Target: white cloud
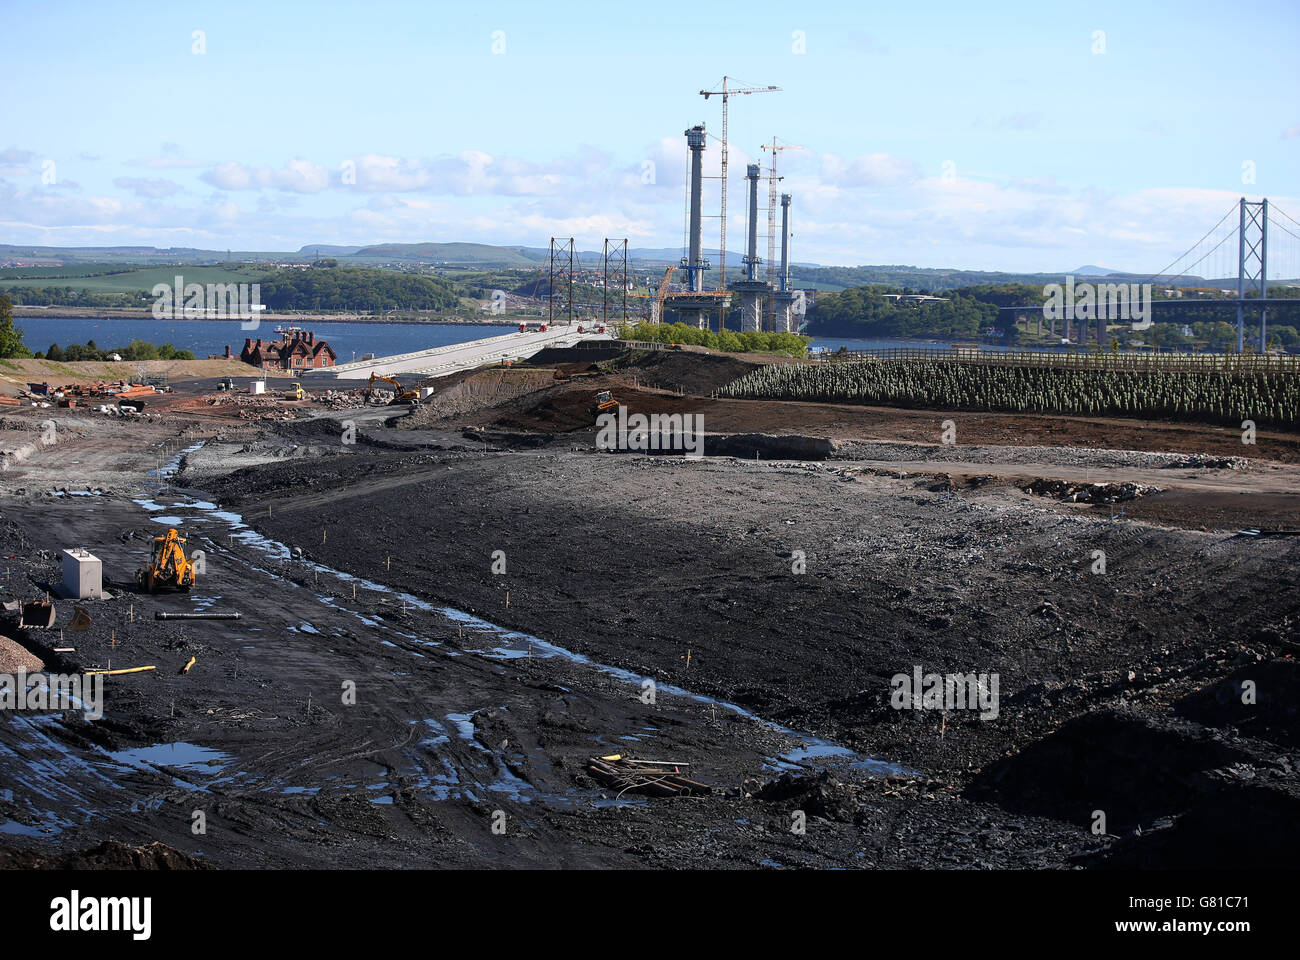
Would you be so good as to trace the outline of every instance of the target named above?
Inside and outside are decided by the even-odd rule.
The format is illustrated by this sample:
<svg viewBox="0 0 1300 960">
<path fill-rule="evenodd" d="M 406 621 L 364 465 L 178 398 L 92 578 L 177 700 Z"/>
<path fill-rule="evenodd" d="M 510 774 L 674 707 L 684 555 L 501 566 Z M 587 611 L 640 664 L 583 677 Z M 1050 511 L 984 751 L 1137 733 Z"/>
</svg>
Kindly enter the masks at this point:
<svg viewBox="0 0 1300 960">
<path fill-rule="evenodd" d="M 169 179 L 154 177 L 145 178 L 133 177 L 117 177 L 113 182 L 115 186 L 129 190 L 139 197 L 151 199 L 160 199 L 183 191 L 182 186 Z"/>
<path fill-rule="evenodd" d="M 830 153 L 821 155 L 820 181 L 826 184 L 851 189 L 861 187 L 892 187 L 915 181 L 919 176 L 919 168 L 916 162 L 881 152 L 846 158 Z"/>
<path fill-rule="evenodd" d="M 327 188 L 331 181 L 331 173 L 322 165 L 302 160 L 292 160 L 282 168 L 250 167 L 235 161 L 222 163 L 202 174 L 200 179 L 222 190 L 243 190 L 268 188 L 304 194 L 317 193 Z"/>
</svg>

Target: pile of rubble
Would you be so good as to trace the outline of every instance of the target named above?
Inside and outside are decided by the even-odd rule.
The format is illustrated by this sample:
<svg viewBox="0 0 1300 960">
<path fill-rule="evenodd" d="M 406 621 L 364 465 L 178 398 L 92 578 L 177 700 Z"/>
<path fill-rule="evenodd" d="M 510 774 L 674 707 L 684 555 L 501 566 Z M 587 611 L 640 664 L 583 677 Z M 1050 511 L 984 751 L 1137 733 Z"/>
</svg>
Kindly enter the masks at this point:
<svg viewBox="0 0 1300 960">
<path fill-rule="evenodd" d="M 294 412 L 282 405 L 276 397 L 269 395 L 245 395 L 223 394 L 206 398 L 206 403 L 211 406 L 234 406 L 238 408 L 237 415 L 240 419 L 266 421 L 290 421 L 296 419 Z"/>
<path fill-rule="evenodd" d="M 1070 503 L 1111 504 L 1130 501 L 1161 491 L 1158 487 L 1130 482 L 1116 483 L 1073 483 L 1058 479 L 1037 478 L 1023 487 L 1025 491 L 1036 495 L 1050 497 Z"/>
<path fill-rule="evenodd" d="M 360 390 L 330 390 L 313 398 L 317 403 L 330 409 L 351 409 L 365 406 L 366 402 Z"/>
<path fill-rule="evenodd" d="M 1181 457 L 1164 465 L 1165 468 L 1200 468 L 1242 470 L 1249 466 L 1249 461 L 1246 457 L 1234 456 L 1217 456 L 1205 454 L 1194 454 Z"/>
</svg>

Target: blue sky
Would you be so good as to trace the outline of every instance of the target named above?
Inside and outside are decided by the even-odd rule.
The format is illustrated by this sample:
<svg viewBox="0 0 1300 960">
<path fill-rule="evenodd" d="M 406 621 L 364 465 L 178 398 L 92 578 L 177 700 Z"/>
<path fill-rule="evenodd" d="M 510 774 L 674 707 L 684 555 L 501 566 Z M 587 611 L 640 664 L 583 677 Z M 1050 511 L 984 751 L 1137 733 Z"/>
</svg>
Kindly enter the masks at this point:
<svg viewBox="0 0 1300 960">
<path fill-rule="evenodd" d="M 2 13 L 9 80 L 0 115 L 0 242 L 296 249 L 303 244 L 465 240 L 543 246 L 554 233 L 595 249 L 604 236 L 629 237 L 633 247 L 681 244 L 686 126 L 701 121 L 720 134 L 720 107 L 697 94 L 725 75 L 783 90 L 733 99 L 730 245 L 737 260 L 744 227 L 743 168 L 773 136 L 805 148 L 781 153 L 782 189 L 793 194 L 794 258 L 830 264 L 894 263 L 986 269 L 1063 270 L 1086 263 L 1153 272 L 1202 235 L 1239 196 L 1266 196 L 1300 219 L 1300 6 L 1295 3 L 678 4 L 332 3 L 30 3 L 7 0 Z"/>
</svg>

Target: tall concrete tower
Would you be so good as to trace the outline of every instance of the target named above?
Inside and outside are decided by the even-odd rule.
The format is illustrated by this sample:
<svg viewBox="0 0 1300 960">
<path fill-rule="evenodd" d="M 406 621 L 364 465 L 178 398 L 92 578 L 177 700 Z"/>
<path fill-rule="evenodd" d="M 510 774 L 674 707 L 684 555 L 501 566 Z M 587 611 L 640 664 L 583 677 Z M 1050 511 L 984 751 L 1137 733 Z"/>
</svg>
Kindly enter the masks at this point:
<svg viewBox="0 0 1300 960">
<path fill-rule="evenodd" d="M 778 332 L 792 332 L 796 324 L 792 315 L 796 294 L 790 288 L 789 261 L 789 220 L 790 206 L 792 198 L 790 194 L 782 194 L 780 199 L 782 211 L 781 232 L 781 258 L 776 290 L 773 295 L 774 301 L 774 329 Z"/>
<path fill-rule="evenodd" d="M 705 291 L 704 274 L 711 266 L 702 249 L 702 155 L 706 144 L 705 126 L 700 124 L 685 130 L 690 158 L 688 241 L 688 254 L 680 261 L 687 274 L 687 292 L 671 294 L 670 307 L 680 315 L 682 322 L 704 329 L 708 326 L 709 312 L 717 310 L 723 315 L 731 299 L 725 292 Z"/>
<path fill-rule="evenodd" d="M 770 288 L 766 281 L 758 279 L 757 235 L 758 183 L 760 176 L 759 164 L 750 164 L 747 168 L 746 179 L 749 184 L 747 254 L 742 258 L 745 268 L 745 279 L 732 284 L 732 288 L 740 297 L 742 331 L 757 331 L 762 329 L 763 306 Z"/>
<path fill-rule="evenodd" d="M 688 272 L 688 289 L 692 292 L 703 291 L 703 272 L 709 268 L 709 264 L 702 256 L 702 157 L 705 147 L 705 126 L 701 124 L 685 130 L 690 155 L 689 214 L 688 236 L 689 252 L 688 257 L 682 264 Z"/>
<path fill-rule="evenodd" d="M 793 197 L 789 194 L 782 194 L 780 199 L 782 210 L 782 226 L 780 271 L 778 283 L 780 292 L 787 292 L 789 288 L 789 262 L 788 258 L 789 242 L 789 208 Z"/>
</svg>

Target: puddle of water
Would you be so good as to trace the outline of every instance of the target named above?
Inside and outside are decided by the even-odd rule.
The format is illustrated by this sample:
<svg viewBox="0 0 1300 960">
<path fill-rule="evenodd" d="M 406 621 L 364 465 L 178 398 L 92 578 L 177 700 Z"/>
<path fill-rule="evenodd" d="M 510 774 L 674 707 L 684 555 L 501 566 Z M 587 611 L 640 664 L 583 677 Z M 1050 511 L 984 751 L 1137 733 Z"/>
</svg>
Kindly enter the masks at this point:
<svg viewBox="0 0 1300 960">
<path fill-rule="evenodd" d="M 116 762 L 138 769 L 148 769 L 156 767 L 174 768 L 189 773 L 216 774 L 234 760 L 231 756 L 212 749 L 181 741 L 173 743 L 156 744 L 151 746 L 110 752 L 109 756 Z"/>
<path fill-rule="evenodd" d="M 465 740 L 475 742 L 474 738 L 476 730 L 475 726 L 472 720 L 473 713 L 451 713 L 446 716 L 447 720 L 455 726 L 460 737 Z"/>
</svg>

